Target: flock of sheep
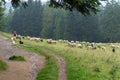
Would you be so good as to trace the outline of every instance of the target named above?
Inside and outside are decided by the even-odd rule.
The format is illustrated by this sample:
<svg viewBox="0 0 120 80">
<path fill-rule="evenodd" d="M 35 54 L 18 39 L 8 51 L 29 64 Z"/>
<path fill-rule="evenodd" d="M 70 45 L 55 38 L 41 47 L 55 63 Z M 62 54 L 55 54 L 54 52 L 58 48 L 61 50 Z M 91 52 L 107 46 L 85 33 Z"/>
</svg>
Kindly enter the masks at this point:
<svg viewBox="0 0 120 80">
<path fill-rule="evenodd" d="M 103 43 L 97 43 L 91 42 L 93 43 L 87 42 L 83 41 L 85 42 L 75 41 L 61 40 L 63 39 L 58 40 L 48 39 L 46 40 L 48 41 L 44 40 L 49 44 L 57 44 L 57 42 L 65 43 L 65 46 L 71 47 L 82 48 L 80 49 L 85 48 L 88 50 L 91 49 L 93 50 L 100 49 L 104 51 L 106 51 L 106 47 L 103 45 L 101 44 Z M 40 42 L 38 41 L 43 42 L 44 39 L 35 37 L 31 37 L 29 36 L 25 37 L 18 35 L 17 37 L 13 37 L 11 38 L 12 44 L 16 44 L 16 41 L 14 40 L 19 39 L 19 44 L 23 44 L 22 38 L 23 39 L 27 39 L 31 41 L 33 41 Z M 112 52 L 116 52 L 115 51 L 116 48 L 120 48 L 120 46 L 118 45 L 116 45 L 112 43 L 110 44 Z"/>
</svg>

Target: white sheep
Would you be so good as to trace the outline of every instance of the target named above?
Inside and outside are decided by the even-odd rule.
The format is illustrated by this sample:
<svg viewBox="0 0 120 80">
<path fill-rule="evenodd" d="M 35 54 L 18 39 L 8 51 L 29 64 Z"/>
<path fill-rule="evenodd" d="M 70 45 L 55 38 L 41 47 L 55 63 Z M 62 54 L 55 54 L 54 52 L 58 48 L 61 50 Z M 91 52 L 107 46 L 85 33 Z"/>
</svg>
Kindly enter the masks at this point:
<svg viewBox="0 0 120 80">
<path fill-rule="evenodd" d="M 69 42 L 68 41 L 67 46 L 71 47 L 75 47 L 76 45 L 76 43 L 73 43 Z"/>
<path fill-rule="evenodd" d="M 77 49 L 78 48 L 82 48 L 83 47 L 82 44 L 76 44 Z"/>
<path fill-rule="evenodd" d="M 47 42 L 49 44 L 56 44 L 57 42 L 57 41 L 50 39 L 48 39 Z"/>
<path fill-rule="evenodd" d="M 106 51 L 106 47 L 102 46 L 101 49 L 104 51 Z"/>
<path fill-rule="evenodd" d="M 71 43 L 74 43 L 74 41 L 71 41 Z"/>
</svg>

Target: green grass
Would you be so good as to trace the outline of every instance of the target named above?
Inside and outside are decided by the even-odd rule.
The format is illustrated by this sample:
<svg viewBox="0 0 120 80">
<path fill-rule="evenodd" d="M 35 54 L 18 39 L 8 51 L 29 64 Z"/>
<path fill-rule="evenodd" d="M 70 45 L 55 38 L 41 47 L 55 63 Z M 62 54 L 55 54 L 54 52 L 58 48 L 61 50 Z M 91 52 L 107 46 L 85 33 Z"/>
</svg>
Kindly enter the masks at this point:
<svg viewBox="0 0 120 80">
<path fill-rule="evenodd" d="M 25 58 L 22 56 L 18 56 L 14 55 L 10 57 L 9 60 L 18 61 L 25 61 Z"/>
<path fill-rule="evenodd" d="M 18 47 L 21 47 L 30 51 L 36 52 L 41 54 L 45 56 L 46 56 L 47 61 L 46 66 L 38 75 L 38 76 L 37 80 L 57 80 L 58 74 L 58 65 L 54 57 L 46 53 L 41 49 L 44 48 L 45 48 L 53 51 L 64 57 L 66 60 L 68 65 L 67 66 L 67 73 L 68 79 L 66 80 L 120 80 L 120 56 L 119 51 L 120 53 L 120 48 L 116 48 L 116 52 L 114 54 L 112 51 L 110 45 L 110 43 L 107 43 L 101 44 L 106 47 L 106 51 L 102 51 L 101 49 L 93 50 L 87 50 L 84 46 L 82 49 L 78 48 L 71 48 L 67 46 L 65 46 L 65 43 L 61 43 L 59 42 L 56 44 L 47 44 L 46 41 L 42 42 L 37 42 L 26 40 L 24 40 L 25 44 L 24 46 L 18 45 Z M 113 43 L 116 45 L 120 45 L 120 43 Z M 56 78 L 52 78 L 55 76 L 57 76 Z"/>
<path fill-rule="evenodd" d="M 0 72 L 2 70 L 6 70 L 8 67 L 8 65 L 4 62 L 1 60 L 0 61 Z"/>
<path fill-rule="evenodd" d="M 45 42 L 43 43 L 38 44 L 43 47 L 53 51 L 59 54 L 64 57 L 67 61 L 68 63 L 67 70 L 68 76 L 68 80 L 120 80 L 120 76 L 119 78 L 120 72 L 120 53 L 119 55 L 120 49 L 118 48 L 117 48 L 115 53 L 112 53 L 112 51 L 109 44 L 101 44 L 103 45 L 108 49 L 105 52 L 100 49 L 94 50 L 88 50 L 85 48 L 82 49 L 78 48 L 71 48 L 64 45 L 66 44 L 62 43 L 58 43 L 55 45 L 48 44 Z"/>
<path fill-rule="evenodd" d="M 1 32 L 0 30 L 0 34 L 9 38 L 13 37 L 13 35 L 9 33 Z"/>
</svg>

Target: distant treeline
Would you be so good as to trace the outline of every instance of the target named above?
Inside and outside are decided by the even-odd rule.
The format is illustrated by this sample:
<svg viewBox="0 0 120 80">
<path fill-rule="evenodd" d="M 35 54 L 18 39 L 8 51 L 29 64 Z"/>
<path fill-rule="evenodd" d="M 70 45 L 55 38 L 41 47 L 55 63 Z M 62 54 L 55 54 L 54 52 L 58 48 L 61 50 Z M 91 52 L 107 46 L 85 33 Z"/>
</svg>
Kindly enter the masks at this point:
<svg viewBox="0 0 120 80">
<path fill-rule="evenodd" d="M 13 11 L 9 11 L 11 15 L 10 19 L 8 23 L 9 27 L 5 27 L 8 32 L 12 31 L 14 28 L 19 33 L 17 34 L 28 36 L 33 36 L 45 38 L 60 39 L 74 40 L 94 42 L 120 42 L 120 3 L 112 0 L 112 1 L 107 3 L 106 6 L 102 7 L 101 6 L 99 7 L 100 11 L 98 14 L 93 14 L 90 16 L 85 16 L 80 13 L 81 12 L 73 11 L 66 11 L 62 9 L 58 8 L 57 9 L 49 7 L 47 3 L 43 5 L 42 6 L 41 1 L 35 0 L 37 1 L 29 0 L 28 3 L 28 7 L 26 8 L 20 7 L 17 9 Z"/>
</svg>

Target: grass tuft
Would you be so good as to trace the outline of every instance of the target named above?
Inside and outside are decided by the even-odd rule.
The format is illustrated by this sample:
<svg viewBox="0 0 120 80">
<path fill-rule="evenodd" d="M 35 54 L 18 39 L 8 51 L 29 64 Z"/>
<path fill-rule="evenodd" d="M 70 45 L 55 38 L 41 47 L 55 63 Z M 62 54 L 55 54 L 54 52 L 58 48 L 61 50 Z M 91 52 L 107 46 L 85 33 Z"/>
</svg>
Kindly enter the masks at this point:
<svg viewBox="0 0 120 80">
<path fill-rule="evenodd" d="M 7 70 L 8 66 L 6 63 L 1 60 L 0 61 L 0 70 Z"/>
<path fill-rule="evenodd" d="M 10 57 L 9 60 L 20 61 L 25 61 L 25 58 L 22 56 L 18 56 L 14 55 Z"/>
<path fill-rule="evenodd" d="M 100 68 L 96 66 L 95 66 L 93 70 L 95 72 L 101 72 Z"/>
</svg>

